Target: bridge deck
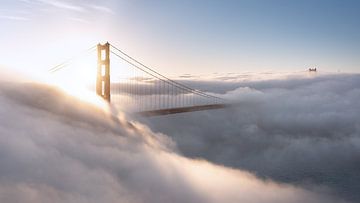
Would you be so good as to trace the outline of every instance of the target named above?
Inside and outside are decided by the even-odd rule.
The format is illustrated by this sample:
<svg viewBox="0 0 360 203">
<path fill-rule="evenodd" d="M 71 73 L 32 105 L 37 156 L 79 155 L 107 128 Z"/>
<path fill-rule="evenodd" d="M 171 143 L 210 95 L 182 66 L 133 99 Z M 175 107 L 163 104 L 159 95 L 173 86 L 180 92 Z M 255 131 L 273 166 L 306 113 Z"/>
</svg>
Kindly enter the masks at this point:
<svg viewBox="0 0 360 203">
<path fill-rule="evenodd" d="M 213 104 L 209 105 L 204 105 L 185 107 L 173 108 L 167 109 L 163 109 L 147 111 L 138 112 L 139 115 L 147 117 L 164 115 L 175 114 L 188 112 L 201 111 L 206 110 L 217 109 L 226 108 L 230 106 L 231 105 L 225 104 Z"/>
</svg>

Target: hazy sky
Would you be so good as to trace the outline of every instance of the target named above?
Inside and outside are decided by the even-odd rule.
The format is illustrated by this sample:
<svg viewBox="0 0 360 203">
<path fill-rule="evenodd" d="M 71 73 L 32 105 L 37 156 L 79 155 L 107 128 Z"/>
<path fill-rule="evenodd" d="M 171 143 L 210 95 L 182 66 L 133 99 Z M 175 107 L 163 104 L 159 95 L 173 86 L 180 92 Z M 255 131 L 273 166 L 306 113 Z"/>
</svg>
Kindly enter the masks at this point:
<svg viewBox="0 0 360 203">
<path fill-rule="evenodd" d="M 165 74 L 176 75 L 188 73 L 195 74 L 208 74 L 216 72 L 283 71 L 299 71 L 315 66 L 324 71 L 359 72 L 360 62 L 360 20 L 360 1 L 342 0 L 334 1 L 328 0 L 306 1 L 284 0 L 190 1 L 146 1 L 136 0 L 126 1 L 42 0 L 0 0 L 0 25 L 1 29 L 0 42 L 2 44 L 0 65 L 31 73 L 39 74 L 59 62 L 99 42 L 110 41 L 144 63 Z"/>
</svg>

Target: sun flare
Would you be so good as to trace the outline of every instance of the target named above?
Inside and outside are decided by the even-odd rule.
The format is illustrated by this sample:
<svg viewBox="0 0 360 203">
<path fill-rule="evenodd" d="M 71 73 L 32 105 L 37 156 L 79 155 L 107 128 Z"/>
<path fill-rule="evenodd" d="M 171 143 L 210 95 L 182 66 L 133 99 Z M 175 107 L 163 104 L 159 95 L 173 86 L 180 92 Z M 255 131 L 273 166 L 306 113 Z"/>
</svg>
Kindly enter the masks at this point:
<svg viewBox="0 0 360 203">
<path fill-rule="evenodd" d="M 67 93 L 78 98 L 82 100 L 96 105 L 103 108 L 107 110 L 108 104 L 95 94 L 96 72 L 97 72 L 96 61 L 93 57 L 87 57 L 80 60 L 75 61 L 70 65 L 65 67 L 58 71 L 49 74 L 45 82 L 58 87 Z"/>
</svg>

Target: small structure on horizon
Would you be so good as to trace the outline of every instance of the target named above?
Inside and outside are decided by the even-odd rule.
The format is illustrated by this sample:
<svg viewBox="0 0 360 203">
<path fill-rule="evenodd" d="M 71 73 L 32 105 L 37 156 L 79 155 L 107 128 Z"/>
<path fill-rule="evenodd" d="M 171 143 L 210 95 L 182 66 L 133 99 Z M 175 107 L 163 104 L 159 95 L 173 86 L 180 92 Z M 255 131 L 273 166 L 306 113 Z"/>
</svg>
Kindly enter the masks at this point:
<svg viewBox="0 0 360 203">
<path fill-rule="evenodd" d="M 317 68 L 309 68 L 309 72 L 317 72 Z"/>
</svg>

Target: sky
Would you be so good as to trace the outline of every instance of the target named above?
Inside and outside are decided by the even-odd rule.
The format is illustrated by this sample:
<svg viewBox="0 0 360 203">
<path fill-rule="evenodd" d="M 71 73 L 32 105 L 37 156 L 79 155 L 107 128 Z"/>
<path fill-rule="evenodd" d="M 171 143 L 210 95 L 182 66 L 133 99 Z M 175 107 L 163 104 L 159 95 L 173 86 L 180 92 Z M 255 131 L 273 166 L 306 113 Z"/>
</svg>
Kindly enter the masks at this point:
<svg viewBox="0 0 360 203">
<path fill-rule="evenodd" d="M 360 37 L 359 14 L 360 2 L 351 0 L 337 1 L 329 0 L 307 1 L 280 0 L 202 1 L 162 1 L 158 0 L 152 1 L 139 0 L 131 1 L 91 1 L 77 0 L 73 1 L 59 0 L 1 0 L 0 15 L 1 36 L 0 41 L 3 47 L 0 51 L 1 56 L 0 65 L 6 68 L 18 70 L 27 74 L 38 75 L 60 62 L 100 42 L 110 42 L 161 73 L 172 76 L 184 74 L 208 74 L 216 72 L 257 72 L 261 71 L 286 72 L 305 70 L 310 67 L 316 67 L 325 72 L 359 72 Z"/>
<path fill-rule="evenodd" d="M 291 202 L 359 202 L 360 108 L 359 39 L 360 35 L 359 16 L 360 1 L 291 1 L 250 0 L 246 1 L 155 1 L 29 0 L 0 0 L 0 107 L 0 202 L 244 202 Z M 92 92 L 84 92 L 69 83 L 95 78 L 96 54 L 88 55 L 75 63 L 75 69 L 60 72 L 68 87 L 48 85 L 44 83 L 24 83 L 12 73 L 17 72 L 39 78 L 47 76 L 50 68 L 98 43 L 107 41 L 166 76 L 182 76 L 181 83 L 236 103 L 237 107 L 149 118 L 139 117 L 126 111 L 131 108 L 121 101 L 122 108 L 106 103 Z M 169 91 L 145 91 L 142 97 L 154 98 L 169 97 L 174 102 L 179 95 Z M 126 72 L 125 66 L 111 57 L 111 73 Z M 308 67 L 318 67 L 319 73 L 305 72 Z M 134 96 L 128 100 L 133 104 L 138 97 Z M 131 83 L 127 90 L 138 84 Z"/>
</svg>

